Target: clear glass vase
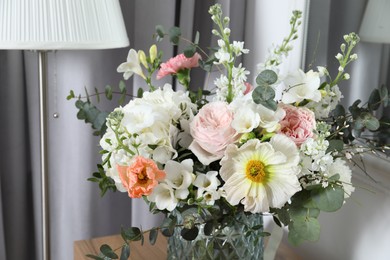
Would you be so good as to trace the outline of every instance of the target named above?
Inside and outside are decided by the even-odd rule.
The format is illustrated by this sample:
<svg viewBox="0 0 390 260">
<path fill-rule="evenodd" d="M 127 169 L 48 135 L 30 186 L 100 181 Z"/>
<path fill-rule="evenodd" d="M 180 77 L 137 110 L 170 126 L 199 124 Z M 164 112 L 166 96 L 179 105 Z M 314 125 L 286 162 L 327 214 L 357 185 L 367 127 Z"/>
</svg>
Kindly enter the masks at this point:
<svg viewBox="0 0 390 260">
<path fill-rule="evenodd" d="M 180 234 L 182 228 L 177 227 L 173 236 L 168 239 L 168 260 L 174 260 L 207 259 L 214 260 L 218 259 L 225 260 L 237 259 L 246 260 L 263 260 L 263 238 L 260 233 L 264 230 L 258 227 L 263 225 L 263 217 L 259 214 L 246 214 L 241 212 L 235 215 L 235 221 L 232 221 L 224 227 L 214 229 L 210 236 L 204 235 L 204 225 L 199 225 L 199 233 L 195 240 L 191 241 L 184 240 Z M 177 214 L 178 224 L 181 220 L 181 215 Z"/>
</svg>

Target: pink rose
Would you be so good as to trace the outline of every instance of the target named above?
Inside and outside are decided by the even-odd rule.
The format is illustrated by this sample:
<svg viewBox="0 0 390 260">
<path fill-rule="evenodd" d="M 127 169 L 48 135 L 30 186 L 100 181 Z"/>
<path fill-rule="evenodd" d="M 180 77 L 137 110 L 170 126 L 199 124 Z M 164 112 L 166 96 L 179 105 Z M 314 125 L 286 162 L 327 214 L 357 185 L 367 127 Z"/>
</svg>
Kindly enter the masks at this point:
<svg viewBox="0 0 390 260">
<path fill-rule="evenodd" d="M 201 57 L 198 53 L 195 53 L 193 57 L 189 58 L 185 57 L 185 55 L 184 54 L 180 54 L 170 59 L 165 63 L 160 64 L 160 69 L 157 74 L 157 79 L 160 79 L 166 76 L 171 74 L 175 74 L 179 71 L 183 69 L 188 69 L 199 66 L 198 60 L 202 58 Z"/>
<path fill-rule="evenodd" d="M 190 124 L 190 131 L 193 138 L 194 139 L 189 148 L 197 157 L 202 164 L 207 165 L 223 157 L 226 147 L 230 144 L 235 142 L 239 137 L 236 132 L 232 127 L 231 124 L 233 120 L 233 113 L 229 109 L 226 103 L 218 101 L 216 102 L 209 103 L 203 106 Z"/>
<path fill-rule="evenodd" d="M 158 181 L 163 180 L 166 175 L 164 171 L 158 169 L 157 165 L 153 160 L 145 158 L 141 156 L 134 157 L 134 162 L 129 166 L 125 166 L 117 165 L 117 169 L 123 186 L 127 189 L 129 197 L 134 198 L 139 198 L 145 195 L 150 195 L 154 188 L 158 183 Z"/>
<path fill-rule="evenodd" d="M 279 132 L 285 135 L 293 140 L 298 147 L 308 138 L 312 137 L 314 135 L 313 130 L 315 129 L 316 125 L 315 117 L 314 113 L 310 110 L 306 108 L 302 107 L 297 107 L 290 105 L 285 105 L 281 108 L 285 109 L 286 115 L 280 122 L 281 128 Z"/>
</svg>

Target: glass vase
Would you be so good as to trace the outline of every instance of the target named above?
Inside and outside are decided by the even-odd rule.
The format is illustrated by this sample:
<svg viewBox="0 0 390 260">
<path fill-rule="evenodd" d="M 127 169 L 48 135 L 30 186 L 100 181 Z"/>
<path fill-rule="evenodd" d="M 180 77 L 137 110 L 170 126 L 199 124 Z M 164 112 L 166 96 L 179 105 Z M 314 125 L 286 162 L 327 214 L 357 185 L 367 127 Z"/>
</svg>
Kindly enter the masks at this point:
<svg viewBox="0 0 390 260">
<path fill-rule="evenodd" d="M 199 233 L 195 240 L 189 241 L 185 240 L 180 234 L 182 227 L 176 227 L 174 235 L 169 238 L 168 243 L 168 260 L 177 260 L 208 259 L 212 260 L 219 259 L 224 260 L 228 259 L 255 260 L 262 260 L 264 247 L 262 233 L 263 218 L 261 214 L 247 214 L 240 212 L 235 215 L 234 220 L 224 227 L 214 229 L 211 235 L 204 235 L 204 224 L 199 225 Z M 182 221 L 180 214 L 176 214 L 178 222 Z"/>
</svg>

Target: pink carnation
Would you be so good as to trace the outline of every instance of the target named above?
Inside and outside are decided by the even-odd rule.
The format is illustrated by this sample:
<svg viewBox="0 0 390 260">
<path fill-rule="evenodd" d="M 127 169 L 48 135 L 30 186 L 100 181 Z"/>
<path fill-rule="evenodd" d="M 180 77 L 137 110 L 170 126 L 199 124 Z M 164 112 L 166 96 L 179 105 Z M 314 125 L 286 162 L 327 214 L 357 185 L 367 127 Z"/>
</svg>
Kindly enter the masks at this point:
<svg viewBox="0 0 390 260">
<path fill-rule="evenodd" d="M 313 130 L 315 129 L 316 125 L 315 117 L 314 113 L 310 110 L 306 108 L 301 107 L 297 107 L 290 105 L 285 105 L 281 108 L 285 109 L 286 115 L 280 122 L 281 128 L 279 132 L 287 136 L 294 141 L 297 146 L 300 146 L 306 139 L 311 137 L 314 135 Z"/>
<path fill-rule="evenodd" d="M 219 102 L 215 102 L 209 103 L 202 107 L 198 114 L 194 118 L 190 125 L 190 130 L 191 134 L 194 139 L 189 148 L 197 157 L 202 164 L 207 165 L 223 157 L 226 147 L 230 144 L 235 142 L 238 138 L 236 131 L 232 128 L 231 124 L 233 120 L 233 114 L 229 109 L 226 103 L 217 101 Z"/>
<path fill-rule="evenodd" d="M 171 74 L 175 74 L 179 71 L 183 69 L 188 69 L 199 66 L 198 60 L 202 58 L 201 57 L 198 53 L 195 53 L 193 57 L 189 58 L 185 57 L 185 55 L 184 54 L 180 54 L 170 59 L 166 62 L 160 65 L 160 69 L 157 74 L 157 79 L 160 79 L 166 76 Z"/>
<path fill-rule="evenodd" d="M 129 166 L 125 166 L 117 165 L 117 169 L 123 186 L 127 189 L 129 197 L 134 198 L 139 198 L 144 195 L 148 195 L 152 192 L 154 187 L 158 184 L 158 181 L 163 180 L 166 175 L 164 171 L 158 169 L 157 165 L 153 160 L 145 158 L 141 156 L 134 157 L 134 162 Z"/>
</svg>

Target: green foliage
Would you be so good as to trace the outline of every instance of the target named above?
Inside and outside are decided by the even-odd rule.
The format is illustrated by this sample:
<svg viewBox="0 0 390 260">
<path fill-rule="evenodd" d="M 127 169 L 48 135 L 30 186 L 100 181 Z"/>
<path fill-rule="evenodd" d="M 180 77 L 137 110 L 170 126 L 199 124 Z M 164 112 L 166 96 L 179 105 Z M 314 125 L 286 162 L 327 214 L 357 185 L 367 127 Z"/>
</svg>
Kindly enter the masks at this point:
<svg viewBox="0 0 390 260">
<path fill-rule="evenodd" d="M 114 191 L 115 192 L 117 190 L 116 187 L 114 180 L 107 176 L 106 175 L 102 165 L 98 164 L 97 166 L 98 170 L 98 172 L 94 172 L 93 175 L 93 177 L 89 178 L 88 177 L 88 181 L 95 182 L 97 182 L 101 191 L 101 196 L 103 196 L 107 191 L 108 190 Z"/>
<path fill-rule="evenodd" d="M 181 29 L 178 27 L 171 27 L 169 30 L 169 34 L 170 40 L 172 44 L 177 45 L 179 42 L 181 34 Z"/>
<path fill-rule="evenodd" d="M 103 244 L 100 248 L 100 252 L 106 257 L 110 258 L 111 259 L 118 259 L 118 255 L 114 252 L 110 246 L 106 244 Z"/>
<path fill-rule="evenodd" d="M 313 200 L 316 204 L 318 208 L 319 209 L 323 211 L 329 212 L 333 212 L 339 209 L 340 209 L 343 204 L 344 200 L 344 191 L 341 185 L 331 184 L 329 184 L 326 188 L 316 189 L 312 190 L 311 193 Z"/>
<path fill-rule="evenodd" d="M 277 104 L 275 100 L 274 99 L 275 97 L 275 93 L 274 89 L 270 86 L 273 84 L 277 81 L 277 75 L 274 71 L 270 70 L 263 70 L 257 77 L 255 82 L 259 85 L 253 90 L 252 95 L 253 100 L 256 104 L 260 104 L 274 111 L 277 109 Z"/>
</svg>

